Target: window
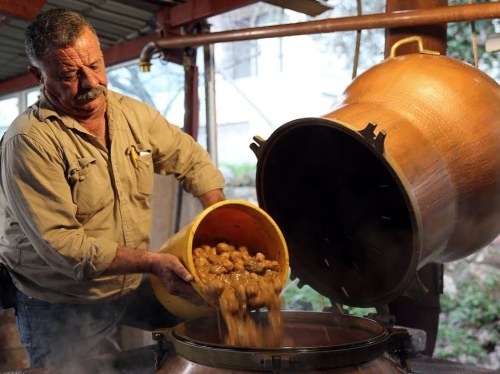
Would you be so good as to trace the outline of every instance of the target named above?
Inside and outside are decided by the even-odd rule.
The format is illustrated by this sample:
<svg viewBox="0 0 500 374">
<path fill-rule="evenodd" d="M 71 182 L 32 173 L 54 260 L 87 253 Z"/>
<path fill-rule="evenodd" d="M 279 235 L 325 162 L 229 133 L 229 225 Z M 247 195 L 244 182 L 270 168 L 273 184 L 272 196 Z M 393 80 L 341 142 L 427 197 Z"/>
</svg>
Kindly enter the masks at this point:
<svg viewBox="0 0 500 374">
<path fill-rule="evenodd" d="M 0 100 L 0 133 L 3 134 L 10 125 L 13 120 L 18 116 L 19 112 L 19 99 L 18 95 L 13 97 L 5 98 Z"/>
<path fill-rule="evenodd" d="M 169 63 L 155 59 L 152 63 L 151 71 L 147 73 L 140 73 L 137 60 L 131 61 L 125 64 L 109 67 L 107 72 L 109 88 L 120 93 L 133 97 L 154 107 L 165 117 L 172 123 L 182 127 L 184 114 L 184 70 L 183 66 L 173 63 Z"/>
<path fill-rule="evenodd" d="M 39 98 L 40 97 L 40 93 L 39 89 L 34 89 L 36 90 L 32 90 L 26 93 L 26 102 L 27 106 L 29 106 L 36 102 Z M 25 109 L 24 107 L 23 110 Z"/>
<path fill-rule="evenodd" d="M 33 104 L 37 100 L 39 96 L 39 89 L 37 88 L 26 91 L 22 91 L 16 94 L 6 97 L 0 99 L 0 137 L 5 132 L 15 118 L 29 106 Z"/>
</svg>

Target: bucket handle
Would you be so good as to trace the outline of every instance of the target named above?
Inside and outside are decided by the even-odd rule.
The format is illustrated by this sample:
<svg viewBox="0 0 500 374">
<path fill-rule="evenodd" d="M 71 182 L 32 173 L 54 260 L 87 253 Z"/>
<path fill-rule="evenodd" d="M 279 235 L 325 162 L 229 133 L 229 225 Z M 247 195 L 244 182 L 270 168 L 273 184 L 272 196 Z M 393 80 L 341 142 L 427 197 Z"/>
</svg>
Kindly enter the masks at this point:
<svg viewBox="0 0 500 374">
<path fill-rule="evenodd" d="M 392 45 L 390 52 L 390 58 L 391 58 L 395 57 L 397 48 L 401 46 L 402 45 L 407 44 L 412 42 L 416 42 L 418 43 L 419 53 L 423 54 L 436 55 L 440 55 L 439 51 L 434 51 L 425 49 L 424 50 L 422 37 L 418 36 L 411 36 L 399 40 Z"/>
</svg>

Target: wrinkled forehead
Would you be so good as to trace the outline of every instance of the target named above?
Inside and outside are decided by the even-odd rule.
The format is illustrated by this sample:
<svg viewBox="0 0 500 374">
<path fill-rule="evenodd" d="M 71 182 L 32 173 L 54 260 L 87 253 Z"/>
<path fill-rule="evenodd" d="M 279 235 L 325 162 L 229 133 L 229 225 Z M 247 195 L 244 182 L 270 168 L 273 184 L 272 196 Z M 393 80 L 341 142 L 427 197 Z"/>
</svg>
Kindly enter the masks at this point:
<svg viewBox="0 0 500 374">
<path fill-rule="evenodd" d="M 46 64 L 50 64 L 66 66 L 77 66 L 81 64 L 86 65 L 90 65 L 102 59 L 102 50 L 101 52 L 99 41 L 95 34 L 91 30 L 86 29 L 75 39 L 67 45 L 48 45 L 43 56 L 42 61 Z"/>
</svg>

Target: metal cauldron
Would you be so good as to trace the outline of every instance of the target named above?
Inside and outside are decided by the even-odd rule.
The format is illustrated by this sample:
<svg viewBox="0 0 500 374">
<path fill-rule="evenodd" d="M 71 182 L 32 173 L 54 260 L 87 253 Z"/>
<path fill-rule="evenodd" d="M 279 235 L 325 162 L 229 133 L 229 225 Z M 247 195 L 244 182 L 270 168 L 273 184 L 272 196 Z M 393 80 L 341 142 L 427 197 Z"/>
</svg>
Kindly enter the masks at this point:
<svg viewBox="0 0 500 374">
<path fill-rule="evenodd" d="M 361 373 L 365 374 L 374 373 L 381 374 L 406 373 L 396 361 L 387 353 L 396 342 L 401 341 L 401 332 L 387 329 L 381 324 L 370 319 L 326 312 L 283 312 L 284 333 L 291 341 L 291 345 L 274 348 L 256 348 L 224 345 L 222 337 L 225 333 L 224 329 L 219 330 L 217 319 L 206 317 L 182 323 L 171 329 L 157 330 L 154 335 L 163 347 L 175 352 L 157 372 L 168 374 L 184 374 L 188 373 L 207 374 L 271 372 L 276 373 Z M 265 321 L 265 313 L 255 315 Z"/>
</svg>

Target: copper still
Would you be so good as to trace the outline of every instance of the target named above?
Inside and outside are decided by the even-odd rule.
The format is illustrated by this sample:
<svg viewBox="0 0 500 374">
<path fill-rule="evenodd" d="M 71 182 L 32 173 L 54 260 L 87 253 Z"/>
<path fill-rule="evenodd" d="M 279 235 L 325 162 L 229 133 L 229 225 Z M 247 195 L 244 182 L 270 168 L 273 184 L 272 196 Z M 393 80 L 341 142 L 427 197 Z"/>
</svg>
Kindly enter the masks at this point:
<svg viewBox="0 0 500 374">
<path fill-rule="evenodd" d="M 500 86 L 487 75 L 465 63 L 421 48 L 420 53 L 395 56 L 396 43 L 389 58 L 358 76 L 346 90 L 337 109 L 321 117 L 297 119 L 281 126 L 265 141 L 257 137 L 253 148 L 258 157 L 257 172 L 259 205 L 274 218 L 282 230 L 289 247 L 292 276 L 297 277 L 324 295 L 344 304 L 364 307 L 385 304 L 403 294 L 418 297 L 425 293 L 415 272 L 429 262 L 442 263 L 460 259 L 484 247 L 500 234 Z"/>
<path fill-rule="evenodd" d="M 266 140 L 256 137 L 251 147 L 257 156 L 257 194 L 260 206 L 276 221 L 287 241 L 292 278 L 298 278 L 336 303 L 364 307 L 382 307 L 403 294 L 417 298 L 426 293 L 417 276 L 417 270 L 429 262 L 441 263 L 465 257 L 489 243 L 500 233 L 500 86 L 484 73 L 460 61 L 420 48 L 420 53 L 401 56 L 395 56 L 396 44 L 390 57 L 358 76 L 346 90 L 337 108 L 324 116 L 298 119 L 282 125 Z M 172 329 L 156 332 L 156 339 L 176 352 L 159 371 L 167 373 L 238 373 L 268 371 L 277 373 L 300 372 L 317 373 L 405 373 L 404 367 L 387 355 L 397 335 L 390 327 L 369 319 L 331 313 L 314 313 L 283 312 L 286 333 L 294 335 L 294 346 L 268 350 L 221 345 L 215 334 L 219 329 L 216 319 L 210 322 L 188 321 Z"/>
</svg>

